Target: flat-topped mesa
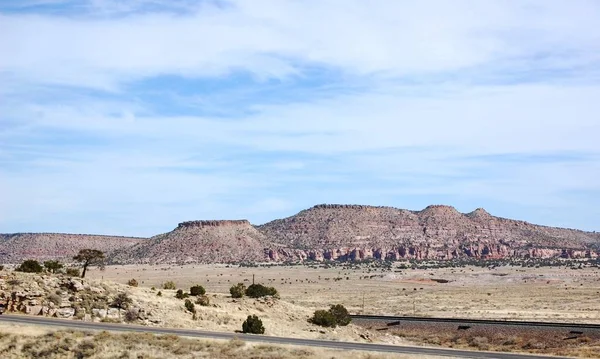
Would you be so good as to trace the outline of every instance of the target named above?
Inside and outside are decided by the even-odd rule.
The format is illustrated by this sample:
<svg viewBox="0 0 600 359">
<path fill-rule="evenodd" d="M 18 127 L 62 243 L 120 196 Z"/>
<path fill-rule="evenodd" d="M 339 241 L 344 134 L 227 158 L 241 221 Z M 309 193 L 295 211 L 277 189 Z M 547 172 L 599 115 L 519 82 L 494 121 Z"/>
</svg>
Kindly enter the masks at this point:
<svg viewBox="0 0 600 359">
<path fill-rule="evenodd" d="M 179 223 L 177 229 L 185 228 L 191 228 L 214 227 L 237 226 L 243 225 L 241 226 L 250 226 L 250 221 L 243 219 L 245 220 L 206 220 L 188 221 Z"/>
</svg>

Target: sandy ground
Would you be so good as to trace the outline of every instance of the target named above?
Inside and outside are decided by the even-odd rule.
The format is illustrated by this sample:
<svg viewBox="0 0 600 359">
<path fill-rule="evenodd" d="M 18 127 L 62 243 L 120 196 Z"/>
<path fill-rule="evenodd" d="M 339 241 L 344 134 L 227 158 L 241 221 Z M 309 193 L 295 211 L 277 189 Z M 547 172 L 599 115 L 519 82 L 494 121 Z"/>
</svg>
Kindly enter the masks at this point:
<svg viewBox="0 0 600 359">
<path fill-rule="evenodd" d="M 303 308 L 301 316 L 336 303 L 344 304 L 352 313 L 459 317 L 562 321 L 600 323 L 600 272 L 598 268 L 569 269 L 564 267 L 544 268 L 499 267 L 492 269 L 476 267 L 418 270 L 394 268 L 390 271 L 362 266 L 357 269 L 349 269 L 341 266 L 329 268 L 304 266 L 246 267 L 219 265 L 153 266 L 146 265 L 132 266 L 109 266 L 103 271 L 94 268 L 89 273 L 90 278 L 124 283 L 133 278 L 139 281 L 141 288 L 160 287 L 164 281 L 173 280 L 179 288 L 187 289 L 194 284 L 202 284 L 210 294 L 227 297 L 230 286 L 241 281 L 249 285 L 253 281 L 277 288 L 283 301 L 297 308 Z M 449 283 L 437 283 L 434 279 L 448 279 Z"/>
</svg>

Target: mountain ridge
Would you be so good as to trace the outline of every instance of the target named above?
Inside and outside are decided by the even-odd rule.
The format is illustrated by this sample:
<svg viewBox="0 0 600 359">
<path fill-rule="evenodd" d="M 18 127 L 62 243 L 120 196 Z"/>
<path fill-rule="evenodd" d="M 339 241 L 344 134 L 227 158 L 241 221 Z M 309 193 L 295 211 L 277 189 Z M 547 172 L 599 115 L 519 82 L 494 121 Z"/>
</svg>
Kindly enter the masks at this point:
<svg viewBox="0 0 600 359">
<path fill-rule="evenodd" d="M 250 261 L 354 260 L 375 259 L 399 260 L 408 259 L 427 259 L 446 260 L 464 257 L 483 258 L 501 258 L 510 257 L 533 258 L 561 257 L 570 258 L 595 258 L 600 248 L 600 233 L 534 224 L 525 221 L 493 216 L 481 207 L 465 214 L 448 205 L 430 205 L 421 210 L 410 210 L 387 206 L 340 204 L 318 204 L 290 216 L 254 226 L 247 220 L 204 220 L 180 222 L 174 230 L 148 238 L 119 236 L 48 233 L 26 233 L 0 234 L 0 262 L 9 263 L 31 258 L 43 260 L 71 258 L 80 247 L 97 247 L 107 253 L 110 260 L 116 263 L 234 263 Z"/>
</svg>

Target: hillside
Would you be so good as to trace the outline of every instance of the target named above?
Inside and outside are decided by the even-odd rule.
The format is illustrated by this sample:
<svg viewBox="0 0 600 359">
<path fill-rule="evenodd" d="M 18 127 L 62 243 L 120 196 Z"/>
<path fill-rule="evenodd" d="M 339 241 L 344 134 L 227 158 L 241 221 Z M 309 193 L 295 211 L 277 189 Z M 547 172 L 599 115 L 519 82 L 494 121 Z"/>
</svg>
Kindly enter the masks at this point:
<svg viewBox="0 0 600 359">
<path fill-rule="evenodd" d="M 338 260 L 383 259 L 432 259 L 443 260 L 468 257 L 477 258 L 502 258 L 506 257 L 535 258 L 561 257 L 568 258 L 596 257 L 600 244 L 600 234 L 571 229 L 548 227 L 492 216 L 481 208 L 464 215 L 451 206 L 434 205 L 418 211 L 394 208 L 357 205 L 318 205 L 287 218 L 280 219 L 258 226 L 253 226 L 246 220 L 193 221 L 180 223 L 173 231 L 147 239 L 124 237 L 64 234 L 0 234 L 0 263 L 17 263 L 25 259 L 69 259 L 83 248 L 95 248 L 106 252 L 111 263 L 149 263 L 153 264 L 172 263 L 234 263 L 254 261 Z"/>
<path fill-rule="evenodd" d="M 299 258 L 351 260 L 373 258 L 394 260 L 403 258 L 426 259 L 450 259 L 460 257 L 492 258 L 509 257 L 576 257 L 595 256 L 590 246 L 600 244 L 600 234 L 574 230 L 534 225 L 526 222 L 494 217 L 481 208 L 463 215 L 451 206 L 432 205 L 420 211 L 411 211 L 397 208 L 354 205 L 318 205 L 288 218 L 273 221 L 257 227 L 274 246 L 269 253 L 270 258 L 276 260 Z"/>
<path fill-rule="evenodd" d="M 87 248 L 91 248 L 98 249 L 106 253 L 110 252 L 131 246 L 145 240 L 140 238 L 114 236 L 73 234 L 49 233 L 18 233 L 14 234 L 0 234 L 0 263 L 19 263 L 25 259 L 35 259 L 41 261 L 52 259 L 64 260 L 68 261 L 82 249 Z"/>
<path fill-rule="evenodd" d="M 153 264 L 176 263 L 227 263 L 265 260 L 264 249 L 267 244 L 263 235 L 259 232 L 246 220 L 223 220 L 221 221 L 194 221 L 180 223 L 177 228 L 170 232 L 162 234 L 128 248 L 114 252 L 110 257 L 110 261 L 114 263 L 149 263 Z"/>
</svg>

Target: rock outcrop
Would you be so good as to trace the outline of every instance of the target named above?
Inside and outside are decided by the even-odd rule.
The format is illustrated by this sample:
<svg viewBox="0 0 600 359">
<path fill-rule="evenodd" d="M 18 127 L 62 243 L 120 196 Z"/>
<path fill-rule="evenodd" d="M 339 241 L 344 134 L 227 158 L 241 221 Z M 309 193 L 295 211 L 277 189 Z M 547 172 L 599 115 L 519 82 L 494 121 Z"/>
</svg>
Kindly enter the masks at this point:
<svg viewBox="0 0 600 359">
<path fill-rule="evenodd" d="M 73 256 L 77 254 L 81 249 L 90 248 L 97 249 L 107 253 L 124 248 L 129 247 L 145 239 L 139 238 L 114 236 L 94 235 L 72 234 L 48 233 L 17 233 L 15 234 L 0 234 L 0 263 L 19 263 L 26 259 L 35 259 L 39 261 L 52 260 L 56 259 L 66 261 L 71 261 Z"/>
<path fill-rule="evenodd" d="M 575 230 L 534 225 L 526 222 L 494 217 L 481 208 L 467 214 L 462 214 L 452 207 L 441 205 L 432 205 L 420 211 L 412 211 L 387 207 L 378 207 L 358 205 L 318 205 L 294 216 L 274 221 L 257 227 L 273 245 L 265 251 L 266 256 L 272 261 L 293 260 L 353 260 L 376 259 L 398 260 L 405 259 L 426 259 L 445 260 L 459 258 L 505 258 L 509 257 L 532 258 L 562 257 L 567 258 L 595 258 L 598 254 L 595 249 L 600 242 L 600 234 Z"/>
<path fill-rule="evenodd" d="M 182 222 L 173 231 L 157 236 L 128 248 L 113 253 L 108 259 L 113 263 L 145 263 L 155 264 L 214 263 L 231 263 L 265 261 L 264 248 L 269 245 L 265 242 L 265 237 L 246 220 L 215 220 L 213 221 L 202 221 Z"/>
<path fill-rule="evenodd" d="M 124 309 L 113 307 L 112 301 L 118 293 L 105 286 L 95 286 L 83 279 L 52 275 L 24 274 L 14 274 L 8 275 L 0 275 L 0 302 L 5 308 L 7 312 L 20 313 L 30 315 L 52 317 L 67 319 L 77 319 L 89 321 L 98 321 L 105 318 L 120 322 L 127 316 Z M 128 316 L 128 320 L 143 324 L 153 324 L 160 322 L 160 318 L 150 318 L 152 313 L 133 302 L 129 308 L 135 312 L 135 317 Z"/>
</svg>

